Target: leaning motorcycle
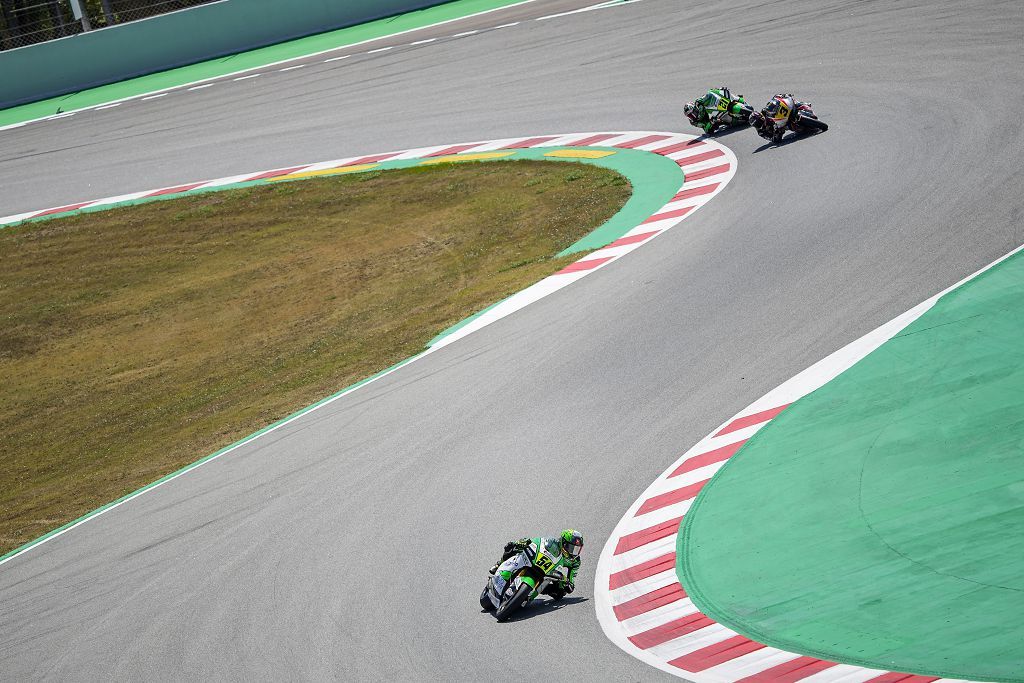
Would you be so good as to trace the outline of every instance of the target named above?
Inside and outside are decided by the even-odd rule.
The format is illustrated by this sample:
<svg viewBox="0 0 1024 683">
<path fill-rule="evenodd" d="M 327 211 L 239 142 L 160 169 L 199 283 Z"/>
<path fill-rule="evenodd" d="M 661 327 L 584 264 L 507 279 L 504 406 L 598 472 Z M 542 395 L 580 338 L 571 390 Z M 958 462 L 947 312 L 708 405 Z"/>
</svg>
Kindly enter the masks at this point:
<svg viewBox="0 0 1024 683">
<path fill-rule="evenodd" d="M 809 103 L 796 101 L 791 94 L 781 94 L 774 96 L 762 110 L 751 115 L 749 120 L 750 124 L 758 133 L 762 137 L 778 145 L 787 129 L 799 134 L 822 132 L 828 130 L 828 125 L 816 117 Z"/>
<path fill-rule="evenodd" d="M 494 575 L 490 577 L 480 596 L 480 607 L 487 611 L 494 611 L 497 621 L 503 622 L 525 607 L 552 584 L 566 580 L 567 576 L 565 568 L 559 565 L 558 558 L 562 554 L 557 539 L 543 539 L 543 544 L 539 546 L 535 539 L 519 553 L 510 557 L 501 563 Z"/>
<path fill-rule="evenodd" d="M 707 133 L 711 135 L 720 128 L 743 125 L 747 125 L 755 110 L 744 99 L 742 95 L 733 95 L 728 88 L 723 87 L 711 90 L 705 95 L 694 103 L 688 103 L 684 110 L 692 125 L 700 127 L 690 115 L 690 109 L 697 105 L 703 107 L 712 123 Z"/>
</svg>

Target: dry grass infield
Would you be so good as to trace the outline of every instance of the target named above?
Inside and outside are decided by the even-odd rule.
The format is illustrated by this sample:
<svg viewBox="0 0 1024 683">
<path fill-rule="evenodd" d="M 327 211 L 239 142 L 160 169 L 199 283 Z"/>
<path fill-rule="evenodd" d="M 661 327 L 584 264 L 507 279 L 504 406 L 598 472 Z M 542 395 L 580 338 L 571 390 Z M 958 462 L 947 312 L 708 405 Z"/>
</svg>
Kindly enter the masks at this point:
<svg viewBox="0 0 1024 683">
<path fill-rule="evenodd" d="M 548 275 L 579 256 L 553 260 L 552 256 L 610 218 L 630 196 L 629 182 L 613 171 L 574 163 L 515 161 L 426 167 L 265 185 L 139 205 L 0 230 L 0 554 L 417 352 L 440 330 Z"/>
</svg>

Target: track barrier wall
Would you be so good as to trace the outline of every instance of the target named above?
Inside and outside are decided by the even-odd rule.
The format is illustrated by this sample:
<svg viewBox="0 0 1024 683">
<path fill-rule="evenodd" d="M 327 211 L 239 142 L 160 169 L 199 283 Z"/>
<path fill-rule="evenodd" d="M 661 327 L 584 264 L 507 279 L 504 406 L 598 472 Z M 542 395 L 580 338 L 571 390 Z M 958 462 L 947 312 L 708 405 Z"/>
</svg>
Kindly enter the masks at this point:
<svg viewBox="0 0 1024 683">
<path fill-rule="evenodd" d="M 302 37 L 442 4 L 448 0 L 222 0 L 209 4 L 0 53 L 0 109 L 81 90 Z"/>
</svg>

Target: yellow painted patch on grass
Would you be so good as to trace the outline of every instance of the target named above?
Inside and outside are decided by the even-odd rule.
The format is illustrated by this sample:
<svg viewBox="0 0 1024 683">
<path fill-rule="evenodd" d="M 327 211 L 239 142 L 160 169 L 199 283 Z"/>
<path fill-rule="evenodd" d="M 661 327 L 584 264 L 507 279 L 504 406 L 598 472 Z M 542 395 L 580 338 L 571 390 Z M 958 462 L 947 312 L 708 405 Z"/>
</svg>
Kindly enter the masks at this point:
<svg viewBox="0 0 1024 683">
<path fill-rule="evenodd" d="M 550 151 L 544 154 L 545 157 L 564 158 L 585 158 L 592 159 L 603 158 L 615 154 L 615 151 L 587 150 L 567 149 Z"/>
<path fill-rule="evenodd" d="M 473 161 L 502 158 L 513 155 L 516 152 L 485 152 L 487 153 L 461 154 L 444 156 L 426 160 L 421 162 L 422 165 L 468 161 Z"/>
<path fill-rule="evenodd" d="M 323 176 L 327 176 L 364 171 L 374 168 L 381 164 L 366 164 L 340 167 L 295 173 L 267 179 L 271 182 L 286 180 L 291 180 Z"/>
</svg>

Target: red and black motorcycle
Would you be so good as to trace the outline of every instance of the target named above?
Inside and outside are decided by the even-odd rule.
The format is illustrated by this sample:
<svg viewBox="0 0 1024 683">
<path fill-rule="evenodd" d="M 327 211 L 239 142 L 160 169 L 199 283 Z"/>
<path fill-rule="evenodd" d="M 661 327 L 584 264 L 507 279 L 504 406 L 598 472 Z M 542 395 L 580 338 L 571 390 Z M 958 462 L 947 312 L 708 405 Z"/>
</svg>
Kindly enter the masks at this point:
<svg viewBox="0 0 1024 683">
<path fill-rule="evenodd" d="M 750 124 L 760 136 L 776 144 L 780 142 L 787 129 L 799 134 L 814 133 L 828 131 L 828 125 L 816 117 L 809 103 L 796 101 L 792 94 L 777 94 L 758 112 L 753 113 L 750 117 Z"/>
</svg>

